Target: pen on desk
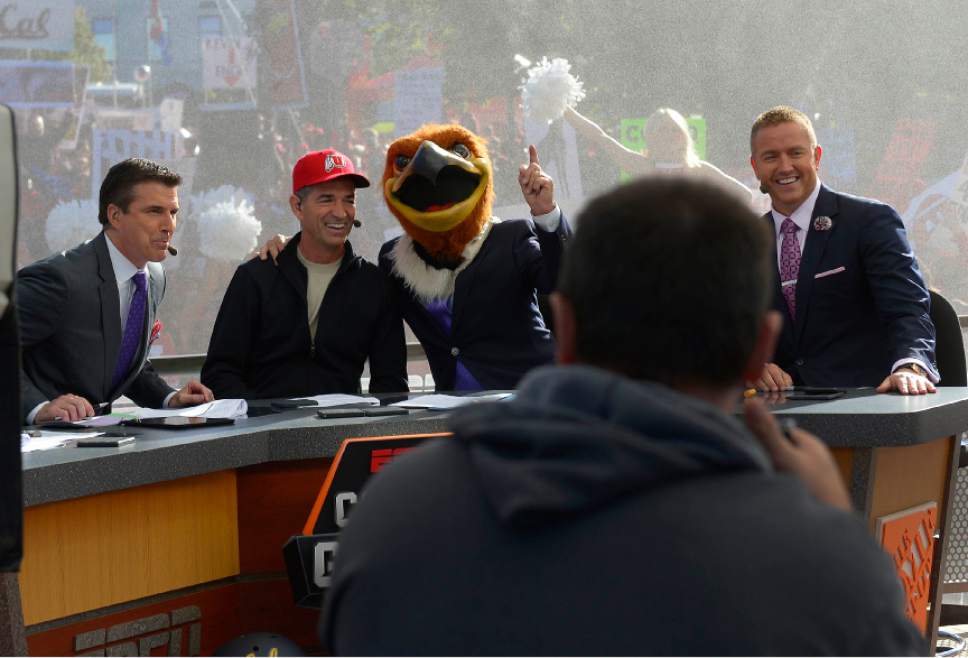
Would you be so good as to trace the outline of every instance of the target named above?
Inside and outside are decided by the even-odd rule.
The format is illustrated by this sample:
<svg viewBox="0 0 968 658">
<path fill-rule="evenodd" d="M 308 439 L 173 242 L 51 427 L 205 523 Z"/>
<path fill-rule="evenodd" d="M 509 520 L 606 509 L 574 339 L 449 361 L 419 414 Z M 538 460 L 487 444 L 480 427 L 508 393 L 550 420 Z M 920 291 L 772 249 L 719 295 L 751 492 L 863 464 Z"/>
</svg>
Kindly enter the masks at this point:
<svg viewBox="0 0 968 658">
<path fill-rule="evenodd" d="M 743 391 L 743 398 L 751 398 L 756 396 L 761 392 L 755 388 L 750 388 Z M 767 393 L 780 393 L 791 392 L 795 391 L 795 387 L 791 386 L 789 387 L 785 387 L 775 390 L 776 391 L 767 390 L 761 391 Z"/>
</svg>

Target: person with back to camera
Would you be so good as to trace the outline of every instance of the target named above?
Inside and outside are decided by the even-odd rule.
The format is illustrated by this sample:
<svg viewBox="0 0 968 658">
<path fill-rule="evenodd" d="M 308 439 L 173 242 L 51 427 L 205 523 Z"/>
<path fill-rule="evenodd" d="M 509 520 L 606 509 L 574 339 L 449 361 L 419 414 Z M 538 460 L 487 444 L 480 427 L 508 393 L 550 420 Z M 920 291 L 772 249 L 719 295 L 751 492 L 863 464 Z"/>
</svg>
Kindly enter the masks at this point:
<svg viewBox="0 0 968 658">
<path fill-rule="evenodd" d="M 539 368 L 526 375 L 513 401 L 465 406 L 449 418 L 453 436 L 425 444 L 388 464 L 370 481 L 340 537 L 339 551 L 320 621 L 321 644 L 336 655 L 912 655 L 925 651 L 925 640 L 904 616 L 902 590 L 892 563 L 851 508 L 848 495 L 826 444 L 807 432 L 788 428 L 786 437 L 759 399 L 747 404 L 744 422 L 735 416 L 746 379 L 757 376 L 772 353 L 782 320 L 770 304 L 771 237 L 762 220 L 732 195 L 702 180 L 654 177 L 637 180 L 592 200 L 579 216 L 553 299 L 558 365 Z"/>
</svg>

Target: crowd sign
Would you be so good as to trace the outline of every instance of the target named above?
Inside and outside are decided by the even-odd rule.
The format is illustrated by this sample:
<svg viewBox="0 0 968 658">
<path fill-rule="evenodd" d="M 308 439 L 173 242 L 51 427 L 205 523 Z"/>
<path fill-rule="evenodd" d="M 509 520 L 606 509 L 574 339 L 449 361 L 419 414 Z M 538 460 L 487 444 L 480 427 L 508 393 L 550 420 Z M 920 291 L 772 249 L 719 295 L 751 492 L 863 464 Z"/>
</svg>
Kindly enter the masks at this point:
<svg viewBox="0 0 968 658">
<path fill-rule="evenodd" d="M 208 90 L 221 89 L 254 89 L 256 85 L 256 48 L 254 40 L 248 37 L 238 38 L 206 37 L 202 41 L 203 79 L 203 87 Z"/>
<path fill-rule="evenodd" d="M 55 61 L 0 60 L 0 101 L 18 109 L 61 109 L 73 107 L 75 100 L 75 71 L 73 62 Z"/>
<path fill-rule="evenodd" d="M 923 166 L 936 141 L 937 125 L 934 120 L 898 119 L 893 134 L 875 174 L 876 198 L 897 207 L 907 204 L 910 199 L 925 188 L 926 184 L 922 177 Z"/>
<path fill-rule="evenodd" d="M 119 161 L 132 157 L 141 157 L 153 160 L 173 160 L 175 142 L 174 135 L 157 129 L 150 131 L 141 131 L 118 129 L 101 130 L 94 128 L 92 140 L 93 151 L 91 161 L 92 168 L 91 177 L 91 198 L 98 198 L 101 181 L 108 168 Z"/>
<path fill-rule="evenodd" d="M 856 156 L 856 149 L 853 129 L 845 127 L 819 127 L 816 131 L 819 144 L 823 148 L 822 163 L 825 174 L 824 178 L 832 185 L 841 188 L 848 188 L 856 184 L 857 179 Z"/>
<path fill-rule="evenodd" d="M 257 0 L 256 12 L 265 17 L 264 39 L 260 42 L 264 53 L 268 81 L 264 81 L 264 88 L 268 84 L 268 100 L 273 107 L 304 107 L 307 103 L 307 99 L 299 34 L 293 0 Z"/>
<path fill-rule="evenodd" d="M 37 49 L 68 52 L 74 49 L 74 0 L 20 0 L 0 2 L 0 48 L 25 49 Z"/>
<path fill-rule="evenodd" d="M 396 136 L 402 136 L 411 133 L 425 123 L 441 123 L 443 116 L 443 93 L 444 71 L 442 67 L 427 67 L 397 72 L 394 77 L 393 117 L 395 124 Z"/>
</svg>

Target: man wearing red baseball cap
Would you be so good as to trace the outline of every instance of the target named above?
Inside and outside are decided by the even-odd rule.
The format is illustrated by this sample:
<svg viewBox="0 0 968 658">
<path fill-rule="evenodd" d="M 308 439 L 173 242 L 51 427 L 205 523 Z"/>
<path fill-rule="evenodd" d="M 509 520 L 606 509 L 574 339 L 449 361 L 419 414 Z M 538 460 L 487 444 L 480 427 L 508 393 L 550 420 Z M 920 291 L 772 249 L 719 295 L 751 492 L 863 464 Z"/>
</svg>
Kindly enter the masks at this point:
<svg viewBox="0 0 968 658">
<path fill-rule="evenodd" d="M 332 149 L 305 153 L 293 168 L 290 208 L 302 227 L 273 262 L 254 259 L 239 267 L 227 290 L 214 327 L 201 379 L 219 397 L 255 399 L 299 397 L 330 393 L 359 393 L 364 362 L 370 359 L 370 393 L 407 391 L 406 354 L 402 321 L 393 303 L 386 278 L 375 265 L 354 254 L 348 238 L 354 226 L 361 226 L 355 217 L 355 188 L 370 186 L 367 177 L 356 171 L 350 158 Z"/>
</svg>

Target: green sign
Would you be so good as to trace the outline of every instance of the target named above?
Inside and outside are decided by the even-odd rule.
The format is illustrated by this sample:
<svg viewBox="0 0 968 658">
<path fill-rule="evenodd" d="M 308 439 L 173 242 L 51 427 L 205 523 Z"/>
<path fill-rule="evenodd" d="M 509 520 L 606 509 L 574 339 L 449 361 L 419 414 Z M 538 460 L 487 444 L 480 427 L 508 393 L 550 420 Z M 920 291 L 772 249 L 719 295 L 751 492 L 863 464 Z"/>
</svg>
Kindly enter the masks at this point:
<svg viewBox="0 0 968 658">
<path fill-rule="evenodd" d="M 702 116 L 696 115 L 690 115 L 686 120 L 693 139 L 696 154 L 702 160 L 706 160 L 707 128 L 706 120 Z"/>
</svg>

